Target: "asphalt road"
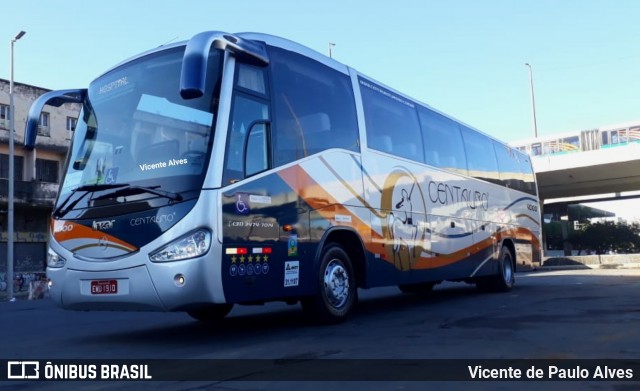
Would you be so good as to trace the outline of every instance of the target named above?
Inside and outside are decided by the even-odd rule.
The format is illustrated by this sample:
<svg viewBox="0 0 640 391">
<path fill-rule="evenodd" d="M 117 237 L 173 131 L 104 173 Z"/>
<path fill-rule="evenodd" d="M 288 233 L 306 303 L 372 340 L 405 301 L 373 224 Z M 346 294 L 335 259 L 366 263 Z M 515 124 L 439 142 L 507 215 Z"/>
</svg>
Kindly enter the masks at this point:
<svg viewBox="0 0 640 391">
<path fill-rule="evenodd" d="M 0 359 L 10 360 L 117 359 L 242 359 L 287 359 L 300 360 L 327 359 L 381 359 L 383 364 L 402 359 L 508 359 L 499 362 L 503 365 L 510 359 L 543 359 L 553 363 L 568 359 L 615 359 L 640 360 L 640 270 L 603 270 L 518 272 L 516 286 L 510 293 L 481 294 L 472 286 L 459 283 L 440 284 L 427 298 L 403 294 L 393 287 L 360 292 L 360 302 L 355 313 L 348 321 L 340 325 L 320 326 L 309 323 L 298 306 L 277 303 L 256 307 L 236 307 L 221 324 L 202 324 L 181 313 L 74 312 L 56 308 L 50 300 L 6 302 L 0 303 Z M 494 382 L 474 383 L 389 381 L 385 382 L 339 382 L 327 374 L 327 382 L 304 382 L 304 389 L 379 389 L 541 389 L 541 384 L 530 382 Z M 225 390 L 272 389 L 301 389 L 296 382 L 210 381 L 201 383 L 183 382 L 153 382 L 156 389 L 221 389 Z M 640 382 L 592 382 L 559 381 L 540 383 L 547 389 L 640 390 Z M 67 382 L 42 383 L 13 381 L 0 384 L 0 389 L 69 389 Z M 124 383 L 95 382 L 73 384 L 88 389 L 129 389 L 148 388 L 150 383 Z"/>
</svg>

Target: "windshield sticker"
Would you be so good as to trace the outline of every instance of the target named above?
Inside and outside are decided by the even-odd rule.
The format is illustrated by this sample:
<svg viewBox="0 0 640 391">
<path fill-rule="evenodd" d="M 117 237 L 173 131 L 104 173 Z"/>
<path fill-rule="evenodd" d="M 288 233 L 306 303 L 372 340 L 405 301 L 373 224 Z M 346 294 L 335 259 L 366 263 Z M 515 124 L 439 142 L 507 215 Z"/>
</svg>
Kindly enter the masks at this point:
<svg viewBox="0 0 640 391">
<path fill-rule="evenodd" d="M 351 216 L 349 215 L 344 215 L 336 214 L 335 217 L 335 221 L 341 223 L 351 223 L 352 221 Z"/>
<path fill-rule="evenodd" d="M 271 197 L 270 196 L 250 195 L 250 202 L 258 204 L 266 204 L 271 205 L 272 203 Z"/>
<path fill-rule="evenodd" d="M 298 254 L 298 236 L 296 235 L 291 235 L 288 240 L 288 256 L 297 256 Z"/>
<path fill-rule="evenodd" d="M 285 263 L 284 276 L 284 287 L 299 286 L 299 261 L 288 261 Z"/>
<path fill-rule="evenodd" d="M 104 183 L 104 175 L 106 168 L 106 159 L 104 158 L 98 158 L 96 164 L 96 168 L 95 172 L 96 176 L 96 183 L 99 184 Z"/>
<path fill-rule="evenodd" d="M 99 94 L 103 94 L 111 92 L 112 90 L 120 88 L 129 84 L 128 77 L 126 76 L 109 83 L 104 85 L 99 88 Z"/>
<path fill-rule="evenodd" d="M 407 106 L 412 108 L 416 108 L 414 104 L 408 100 L 396 94 L 392 93 L 386 89 L 382 88 L 361 78 L 359 79 L 360 85 L 364 86 L 385 96 Z"/>
<path fill-rule="evenodd" d="M 118 167 L 112 167 L 108 169 L 107 169 L 105 173 L 104 183 L 108 184 L 112 184 L 116 183 L 119 169 Z"/>
<path fill-rule="evenodd" d="M 250 196 L 246 193 L 237 193 L 235 196 L 236 200 L 235 207 L 237 213 L 240 214 L 249 214 L 250 210 L 249 202 Z"/>
<path fill-rule="evenodd" d="M 170 167 L 188 164 L 188 159 L 183 158 L 181 159 L 171 159 L 167 161 L 163 161 L 156 163 L 149 164 L 147 163 L 140 164 L 139 167 L 141 171 L 146 171 L 153 170 Z"/>
</svg>

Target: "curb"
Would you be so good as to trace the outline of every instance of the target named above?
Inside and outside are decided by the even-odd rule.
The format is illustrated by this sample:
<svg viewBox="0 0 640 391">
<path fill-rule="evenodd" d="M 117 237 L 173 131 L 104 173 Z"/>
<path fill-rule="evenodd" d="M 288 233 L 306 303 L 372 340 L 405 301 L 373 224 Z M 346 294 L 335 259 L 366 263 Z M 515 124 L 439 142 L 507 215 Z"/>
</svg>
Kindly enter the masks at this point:
<svg viewBox="0 0 640 391">
<path fill-rule="evenodd" d="M 565 265 L 550 265 L 548 266 L 544 265 L 536 270 L 575 270 L 598 269 L 640 269 L 640 263 L 619 263 L 617 264 L 577 264 Z"/>
</svg>

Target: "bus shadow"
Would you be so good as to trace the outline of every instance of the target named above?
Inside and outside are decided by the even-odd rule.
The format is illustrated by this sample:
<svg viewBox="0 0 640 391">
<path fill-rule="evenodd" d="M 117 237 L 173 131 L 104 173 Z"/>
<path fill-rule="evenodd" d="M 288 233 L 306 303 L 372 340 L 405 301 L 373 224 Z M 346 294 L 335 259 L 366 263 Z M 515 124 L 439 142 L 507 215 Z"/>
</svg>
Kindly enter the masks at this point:
<svg viewBox="0 0 640 391">
<path fill-rule="evenodd" d="M 329 334 L 385 319 L 395 319 L 406 315 L 411 319 L 410 312 L 422 313 L 435 310 L 443 306 L 449 306 L 457 301 L 482 296 L 473 286 L 457 284 L 422 295 L 404 294 L 394 288 L 383 288 L 382 294 L 375 289 L 369 294 L 362 295 L 353 313 L 346 322 L 335 325 L 320 325 L 308 318 L 299 305 L 287 306 L 283 304 L 275 304 L 272 309 L 268 308 L 269 304 L 257 312 L 252 312 L 251 307 L 235 308 L 226 319 L 216 322 L 199 322 L 191 319 L 185 314 L 185 321 L 156 327 L 116 332 L 106 335 L 83 337 L 84 342 L 96 342 L 122 344 L 129 346 L 136 345 L 152 346 L 157 345 L 184 345 L 192 348 L 196 346 L 206 346 L 206 351 L 213 351 L 217 348 L 234 345 L 240 340 L 250 341 L 256 339 L 261 342 L 283 340 L 292 335 L 305 334 L 310 330 L 317 329 L 320 334 Z"/>
</svg>

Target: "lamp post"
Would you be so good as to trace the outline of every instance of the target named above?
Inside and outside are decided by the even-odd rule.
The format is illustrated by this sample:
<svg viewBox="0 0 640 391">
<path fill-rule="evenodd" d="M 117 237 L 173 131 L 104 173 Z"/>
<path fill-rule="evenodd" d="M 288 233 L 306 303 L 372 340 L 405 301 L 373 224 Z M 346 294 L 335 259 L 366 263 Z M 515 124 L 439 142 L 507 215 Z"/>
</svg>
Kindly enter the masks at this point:
<svg viewBox="0 0 640 391">
<path fill-rule="evenodd" d="M 10 49 L 10 86 L 9 90 L 10 104 L 9 110 L 10 118 L 9 141 L 8 194 L 8 215 L 7 250 L 7 271 L 6 275 L 7 291 L 7 301 L 14 301 L 13 292 L 13 280 L 14 258 L 13 254 L 14 246 L 14 165 L 14 138 L 15 126 L 14 93 L 14 43 L 25 35 L 26 31 L 21 31 L 11 40 Z"/>
<path fill-rule="evenodd" d="M 335 45 L 335 43 L 333 43 L 329 42 L 328 47 L 328 53 L 330 58 L 332 58 L 332 49 Z"/>
<path fill-rule="evenodd" d="M 537 138 L 538 134 L 537 129 L 536 112 L 535 105 L 534 90 L 533 81 L 532 68 L 530 64 L 525 62 L 525 66 L 527 66 L 529 71 L 530 86 L 531 100 L 532 107 L 533 125 L 534 137 Z"/>
</svg>

